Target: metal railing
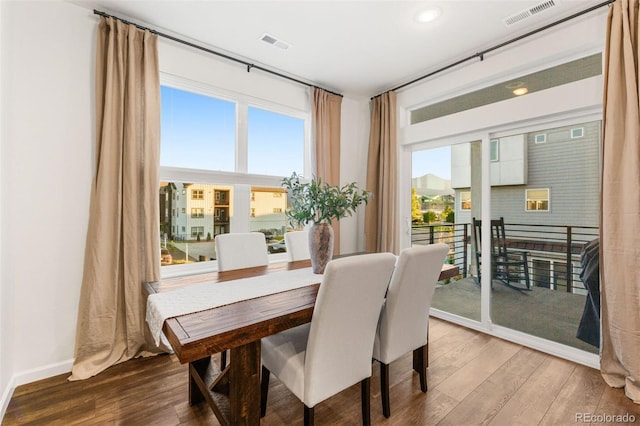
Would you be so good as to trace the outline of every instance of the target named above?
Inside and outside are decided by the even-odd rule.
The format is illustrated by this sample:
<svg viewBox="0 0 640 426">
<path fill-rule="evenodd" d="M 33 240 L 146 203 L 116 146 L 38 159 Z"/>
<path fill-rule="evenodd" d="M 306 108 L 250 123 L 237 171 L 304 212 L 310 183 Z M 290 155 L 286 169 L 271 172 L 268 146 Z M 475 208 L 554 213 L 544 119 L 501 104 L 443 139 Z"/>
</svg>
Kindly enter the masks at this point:
<svg viewBox="0 0 640 426">
<path fill-rule="evenodd" d="M 587 243 L 598 237 L 599 227 L 563 225 L 548 225 L 505 223 L 505 230 L 507 245 L 510 249 L 527 251 L 529 255 L 529 274 L 532 285 L 567 292 L 586 292 L 580 278 L 582 250 Z M 441 242 L 449 244 L 450 252 L 448 263 L 458 266 L 463 277 L 468 277 L 471 260 L 472 225 L 468 223 L 458 224 L 440 223 L 412 224 L 411 244 L 432 244 Z"/>
</svg>

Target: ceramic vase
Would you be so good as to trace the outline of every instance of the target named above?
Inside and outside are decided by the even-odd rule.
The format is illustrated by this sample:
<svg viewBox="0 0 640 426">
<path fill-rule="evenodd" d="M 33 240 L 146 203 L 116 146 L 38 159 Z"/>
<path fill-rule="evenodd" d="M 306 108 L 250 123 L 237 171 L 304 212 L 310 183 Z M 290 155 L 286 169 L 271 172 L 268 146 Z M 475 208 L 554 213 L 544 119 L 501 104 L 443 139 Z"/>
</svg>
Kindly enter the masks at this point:
<svg viewBox="0 0 640 426">
<path fill-rule="evenodd" d="M 313 272 L 317 274 L 322 274 L 327 264 L 333 257 L 334 239 L 334 232 L 330 223 L 318 223 L 312 225 L 309 232 L 309 249 Z"/>
</svg>

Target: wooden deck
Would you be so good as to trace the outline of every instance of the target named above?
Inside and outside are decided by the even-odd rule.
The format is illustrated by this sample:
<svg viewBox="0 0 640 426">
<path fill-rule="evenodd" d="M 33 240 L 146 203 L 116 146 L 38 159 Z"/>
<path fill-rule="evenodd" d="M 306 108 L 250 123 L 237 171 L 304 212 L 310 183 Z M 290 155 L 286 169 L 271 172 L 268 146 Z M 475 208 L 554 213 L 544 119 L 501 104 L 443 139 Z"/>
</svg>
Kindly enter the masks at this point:
<svg viewBox="0 0 640 426">
<path fill-rule="evenodd" d="M 495 281 L 491 295 L 492 299 L 491 307 L 493 323 L 504 326 L 536 336 L 557 342 L 593 353 L 598 353 L 598 349 L 580 340 L 575 337 L 585 304 L 586 296 L 534 286 L 532 291 L 522 291 L 514 289 L 503 284 L 499 281 Z M 431 307 L 467 318 L 480 321 L 480 288 L 473 278 L 466 278 L 437 288 L 435 292 Z"/>
</svg>

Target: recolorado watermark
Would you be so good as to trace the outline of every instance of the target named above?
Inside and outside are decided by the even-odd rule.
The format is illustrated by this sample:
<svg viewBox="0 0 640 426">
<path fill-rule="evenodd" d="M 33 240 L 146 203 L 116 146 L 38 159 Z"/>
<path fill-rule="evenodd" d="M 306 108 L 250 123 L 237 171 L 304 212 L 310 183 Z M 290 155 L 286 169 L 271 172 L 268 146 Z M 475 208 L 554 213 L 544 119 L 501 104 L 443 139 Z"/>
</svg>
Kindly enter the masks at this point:
<svg viewBox="0 0 640 426">
<path fill-rule="evenodd" d="M 606 414 L 582 413 L 575 413 L 575 421 L 578 423 L 590 423 L 594 424 L 601 423 L 635 423 L 636 419 L 635 415 L 629 413 L 612 415 Z"/>
</svg>

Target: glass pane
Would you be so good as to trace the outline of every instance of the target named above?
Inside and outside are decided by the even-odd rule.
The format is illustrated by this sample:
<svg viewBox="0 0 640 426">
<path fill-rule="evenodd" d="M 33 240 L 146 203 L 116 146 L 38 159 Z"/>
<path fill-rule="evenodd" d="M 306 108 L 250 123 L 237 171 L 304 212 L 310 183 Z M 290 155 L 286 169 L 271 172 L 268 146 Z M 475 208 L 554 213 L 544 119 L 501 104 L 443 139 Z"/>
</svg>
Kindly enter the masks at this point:
<svg viewBox="0 0 640 426">
<path fill-rule="evenodd" d="M 233 186 L 206 184 L 196 184 L 177 182 L 160 182 L 160 228 L 162 259 L 162 266 L 215 260 L 215 250 L 214 239 L 216 235 L 230 232 L 230 223 L 232 215 Z"/>
<path fill-rule="evenodd" d="M 491 203 L 492 219 L 504 219 L 504 256 L 494 256 L 493 283 L 491 294 L 491 318 L 494 323 L 546 339 L 598 354 L 598 348 L 578 339 L 576 335 L 587 300 L 585 287 L 580 277 L 582 249 L 588 242 L 597 238 L 599 221 L 600 121 L 578 125 L 585 130 L 582 139 L 571 138 L 571 131 L 576 125 L 549 129 L 500 139 L 500 149 L 508 148 L 509 155 L 519 156 L 523 161 L 512 158 L 508 165 L 503 157 L 491 167 L 498 166 L 499 176 L 492 176 Z M 500 175 L 521 175 L 527 179 L 520 184 L 501 181 Z M 541 133 L 546 133 L 546 143 L 536 143 L 536 137 Z"/>
<path fill-rule="evenodd" d="M 304 120 L 302 119 L 257 108 L 250 106 L 248 114 L 248 173 L 278 176 L 289 176 L 294 172 L 304 175 Z"/>
<path fill-rule="evenodd" d="M 465 94 L 433 104 L 418 108 L 410 112 L 411 125 L 422 122 L 504 100 L 522 95 L 517 89 L 526 89 L 525 93 L 532 93 L 602 74 L 602 60 L 601 53 L 592 55 L 530 74 L 519 77 L 513 80 L 503 82 L 469 93 Z"/>
<path fill-rule="evenodd" d="M 286 252 L 284 241 L 284 234 L 286 230 L 286 218 L 285 213 L 287 205 L 286 191 L 281 188 L 272 188 L 252 187 L 251 194 L 250 209 L 251 207 L 250 228 L 252 232 L 260 232 L 264 233 L 267 241 L 267 246 L 269 253 L 279 253 Z"/>
<path fill-rule="evenodd" d="M 162 105 L 161 136 L 161 155 L 160 162 L 162 166 L 166 166 L 225 171 L 235 171 L 236 109 L 236 104 L 234 103 L 165 86 L 161 86 Z"/>
<path fill-rule="evenodd" d="M 471 188 L 471 174 L 458 172 L 463 168 L 468 169 L 470 158 L 470 144 L 466 144 L 466 155 L 458 155 L 457 162 L 453 156 L 461 153 L 461 146 L 449 146 L 412 152 L 412 228 L 411 239 L 412 245 L 425 245 L 442 242 L 449 245 L 450 251 L 447 262 L 458 266 L 461 274 L 456 278 L 439 282 L 432 301 L 432 308 L 480 321 L 480 295 L 478 283 L 472 276 L 467 274 L 471 265 L 471 249 L 468 244 L 471 233 L 470 225 L 472 198 L 475 188 Z M 460 161 L 466 162 L 463 166 Z"/>
</svg>

